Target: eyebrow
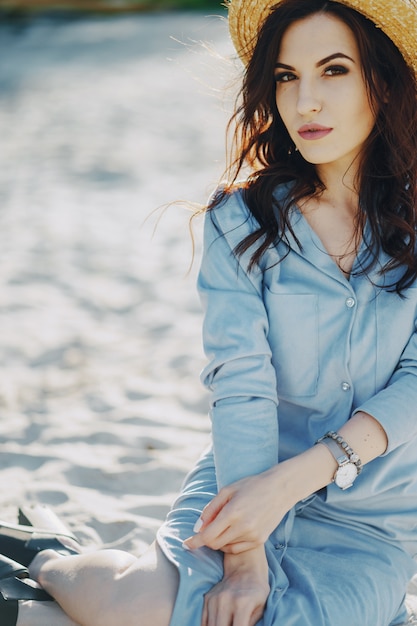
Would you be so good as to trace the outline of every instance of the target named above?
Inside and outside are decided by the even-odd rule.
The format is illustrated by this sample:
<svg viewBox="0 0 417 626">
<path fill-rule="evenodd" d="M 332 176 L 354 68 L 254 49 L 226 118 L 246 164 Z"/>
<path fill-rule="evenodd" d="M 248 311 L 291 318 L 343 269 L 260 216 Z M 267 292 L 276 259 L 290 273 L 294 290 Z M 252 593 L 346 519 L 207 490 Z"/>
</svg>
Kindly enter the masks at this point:
<svg viewBox="0 0 417 626">
<path fill-rule="evenodd" d="M 320 67 L 337 58 L 344 58 L 349 60 L 355 63 L 355 62 L 352 58 L 345 54 L 340 52 L 337 52 L 333 54 L 328 56 L 321 60 L 315 66 Z M 277 69 L 278 67 L 289 70 L 294 70 L 295 68 L 291 66 L 278 62 L 275 66 Z"/>
</svg>

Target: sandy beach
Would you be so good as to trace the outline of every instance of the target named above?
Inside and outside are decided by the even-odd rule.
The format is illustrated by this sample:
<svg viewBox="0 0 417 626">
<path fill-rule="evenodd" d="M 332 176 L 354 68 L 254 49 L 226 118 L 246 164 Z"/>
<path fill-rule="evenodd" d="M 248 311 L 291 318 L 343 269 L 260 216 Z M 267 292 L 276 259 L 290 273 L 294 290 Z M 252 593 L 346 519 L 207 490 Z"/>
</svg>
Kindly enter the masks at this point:
<svg viewBox="0 0 417 626">
<path fill-rule="evenodd" d="M 195 261 L 190 271 L 192 248 L 188 225 L 191 210 L 179 203 L 163 211 L 157 208 L 179 199 L 202 203 L 217 183 L 224 167 L 224 131 L 233 96 L 232 79 L 240 65 L 234 60 L 224 15 L 172 13 L 102 17 L 45 15 L 0 23 L 0 138 L 0 421 L 1 519 L 14 521 L 20 504 L 47 503 L 87 547 L 119 547 L 139 554 L 154 536 L 185 475 L 209 441 L 208 399 L 198 377 L 205 361 L 201 345 L 201 310 L 195 287 L 201 240 L 201 220 L 194 221 Z"/>
<path fill-rule="evenodd" d="M 178 204 L 163 211 L 155 209 L 176 199 L 203 202 L 222 173 L 224 133 L 228 104 L 218 89 L 230 79 L 230 48 L 224 17 L 204 14 L 174 13 L 111 17 L 54 17 L 50 15 L 0 24 L 0 201 L 0 362 L 0 463 L 2 482 L 0 505 L 3 519 L 14 520 L 18 505 L 31 502 L 49 504 L 86 545 L 118 546 L 139 553 L 153 537 L 187 471 L 208 442 L 207 398 L 198 378 L 204 359 L 201 346 L 201 311 L 195 287 L 202 222 L 195 221 L 196 258 L 191 272 L 192 248 L 188 227 L 190 209 Z"/>
</svg>

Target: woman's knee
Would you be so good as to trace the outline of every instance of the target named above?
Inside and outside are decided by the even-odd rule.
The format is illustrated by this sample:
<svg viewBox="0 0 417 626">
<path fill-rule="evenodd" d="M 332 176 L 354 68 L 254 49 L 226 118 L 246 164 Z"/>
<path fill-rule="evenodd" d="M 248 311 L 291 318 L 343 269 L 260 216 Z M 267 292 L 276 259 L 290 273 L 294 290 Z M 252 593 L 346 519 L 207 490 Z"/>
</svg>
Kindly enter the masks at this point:
<svg viewBox="0 0 417 626">
<path fill-rule="evenodd" d="M 113 626 L 119 626 L 120 622 L 125 626 L 137 626 L 139 620 L 141 626 L 169 626 L 170 621 L 177 595 L 179 578 L 177 570 L 173 564 L 167 559 L 157 544 L 152 544 L 148 551 L 117 576 L 112 590 L 110 602 L 106 601 L 107 607 L 107 614 L 106 621 Z"/>
</svg>

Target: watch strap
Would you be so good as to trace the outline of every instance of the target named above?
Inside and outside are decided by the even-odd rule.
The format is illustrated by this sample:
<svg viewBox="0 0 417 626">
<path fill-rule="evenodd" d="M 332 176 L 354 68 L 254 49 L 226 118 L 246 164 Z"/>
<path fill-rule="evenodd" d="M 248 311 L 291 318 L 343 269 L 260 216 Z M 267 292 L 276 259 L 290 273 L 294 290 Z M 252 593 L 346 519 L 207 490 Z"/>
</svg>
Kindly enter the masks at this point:
<svg viewBox="0 0 417 626">
<path fill-rule="evenodd" d="M 336 432 L 330 431 L 323 437 L 319 441 L 330 439 L 334 441 L 338 444 L 339 448 L 345 452 L 348 457 L 350 462 L 354 464 L 357 468 L 359 475 L 362 470 L 362 463 L 358 455 L 349 445 L 343 438 L 343 437 Z"/>
<path fill-rule="evenodd" d="M 318 443 L 325 445 L 329 450 L 337 462 L 339 467 L 343 464 L 349 461 L 347 454 L 342 450 L 335 440 L 329 437 L 321 438 Z"/>
</svg>

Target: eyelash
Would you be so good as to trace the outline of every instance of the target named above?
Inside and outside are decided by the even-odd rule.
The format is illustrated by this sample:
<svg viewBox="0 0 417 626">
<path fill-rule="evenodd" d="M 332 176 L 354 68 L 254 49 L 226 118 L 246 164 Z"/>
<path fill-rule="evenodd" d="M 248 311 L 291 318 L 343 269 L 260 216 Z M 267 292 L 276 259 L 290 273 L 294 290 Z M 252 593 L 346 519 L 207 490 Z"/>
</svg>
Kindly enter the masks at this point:
<svg viewBox="0 0 417 626">
<path fill-rule="evenodd" d="M 350 71 L 346 67 L 339 65 L 334 65 L 326 67 L 323 73 L 326 76 L 338 76 L 347 74 Z M 287 72 L 281 72 L 275 75 L 275 83 L 283 83 L 290 82 L 297 79 L 297 77 L 294 73 L 286 71 Z"/>
<path fill-rule="evenodd" d="M 282 72 L 275 75 L 275 81 L 276 83 L 280 83 L 289 82 L 296 79 L 295 75 L 289 72 Z"/>
<path fill-rule="evenodd" d="M 348 73 L 350 71 L 344 66 L 338 65 L 334 65 L 326 68 L 324 72 L 327 75 L 326 73 L 330 71 L 332 72 L 331 74 L 332 76 L 337 75 L 343 75 Z"/>
</svg>

